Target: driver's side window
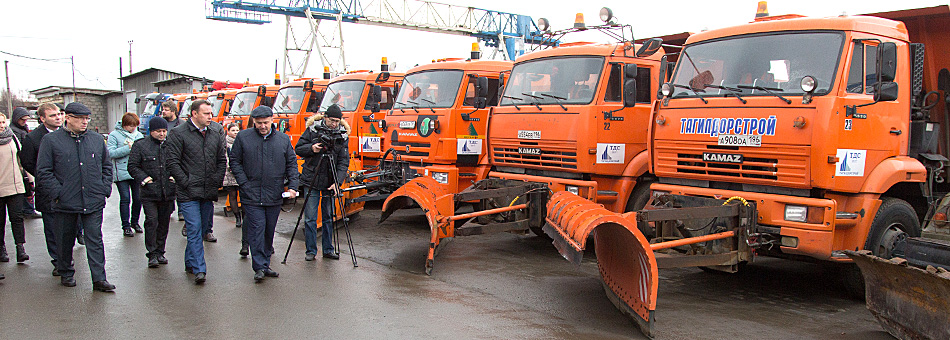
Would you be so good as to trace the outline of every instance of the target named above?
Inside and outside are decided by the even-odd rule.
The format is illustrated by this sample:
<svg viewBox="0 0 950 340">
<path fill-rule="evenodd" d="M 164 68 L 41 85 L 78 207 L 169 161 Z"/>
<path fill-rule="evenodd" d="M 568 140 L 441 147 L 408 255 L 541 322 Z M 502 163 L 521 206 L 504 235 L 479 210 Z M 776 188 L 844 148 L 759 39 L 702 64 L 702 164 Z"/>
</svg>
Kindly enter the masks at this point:
<svg viewBox="0 0 950 340">
<path fill-rule="evenodd" d="M 873 94 L 873 86 L 877 80 L 876 68 L 877 46 L 873 45 L 868 45 L 860 41 L 855 41 L 850 62 L 846 92 L 849 93 L 862 93 Z"/>
</svg>

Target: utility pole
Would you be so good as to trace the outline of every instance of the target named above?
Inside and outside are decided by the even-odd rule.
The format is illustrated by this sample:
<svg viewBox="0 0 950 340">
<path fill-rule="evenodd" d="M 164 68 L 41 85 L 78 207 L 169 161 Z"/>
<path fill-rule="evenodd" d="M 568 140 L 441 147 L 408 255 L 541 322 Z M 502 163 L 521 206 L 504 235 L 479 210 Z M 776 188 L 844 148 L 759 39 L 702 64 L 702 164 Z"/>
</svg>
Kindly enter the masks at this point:
<svg viewBox="0 0 950 340">
<path fill-rule="evenodd" d="M 120 92 L 121 90 L 124 94 L 124 85 L 122 80 L 123 76 L 122 57 L 119 57 L 119 72 L 120 78 L 119 76 L 120 82 Z"/>
<path fill-rule="evenodd" d="M 77 103 L 78 99 L 78 98 L 76 90 L 75 79 L 75 71 L 74 56 L 70 56 L 72 71 L 72 82 L 73 96 L 72 101 Z"/>
<path fill-rule="evenodd" d="M 9 74 L 8 67 L 8 61 L 6 60 L 5 59 L 4 64 L 6 81 L 7 93 L 7 113 L 11 115 L 11 119 L 12 117 L 13 108 L 12 99 L 13 99 L 12 92 L 10 88 Z"/>
<path fill-rule="evenodd" d="M 129 62 L 128 60 L 129 68 L 129 74 L 132 74 L 132 48 L 133 40 L 129 40 L 128 42 L 129 46 Z"/>
</svg>

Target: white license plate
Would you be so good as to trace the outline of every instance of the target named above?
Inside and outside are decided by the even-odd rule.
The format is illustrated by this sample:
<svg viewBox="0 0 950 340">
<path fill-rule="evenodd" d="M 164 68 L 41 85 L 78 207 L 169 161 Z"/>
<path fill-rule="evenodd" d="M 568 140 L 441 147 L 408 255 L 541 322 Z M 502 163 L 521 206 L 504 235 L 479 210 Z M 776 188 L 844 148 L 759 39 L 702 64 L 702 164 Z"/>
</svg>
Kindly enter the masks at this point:
<svg viewBox="0 0 950 340">
<path fill-rule="evenodd" d="M 518 132 L 518 138 L 521 139 L 528 139 L 537 140 L 541 139 L 541 133 L 540 131 L 520 130 Z"/>
<path fill-rule="evenodd" d="M 411 129 L 415 128 L 415 121 L 400 121 L 399 124 L 399 128 L 406 129 Z"/>
<path fill-rule="evenodd" d="M 723 146 L 746 146 L 761 147 L 761 135 L 718 135 L 718 145 Z"/>
</svg>

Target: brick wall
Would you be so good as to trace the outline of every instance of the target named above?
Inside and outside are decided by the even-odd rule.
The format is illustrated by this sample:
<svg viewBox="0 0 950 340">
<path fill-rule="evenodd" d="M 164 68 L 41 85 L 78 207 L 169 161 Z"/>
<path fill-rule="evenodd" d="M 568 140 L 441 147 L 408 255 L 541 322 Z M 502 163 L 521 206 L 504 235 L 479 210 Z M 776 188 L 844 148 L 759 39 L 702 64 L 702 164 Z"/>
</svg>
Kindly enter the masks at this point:
<svg viewBox="0 0 950 340">
<path fill-rule="evenodd" d="M 78 97 L 77 101 L 87 106 L 92 113 L 88 128 L 90 130 L 96 131 L 100 133 L 110 133 L 113 127 L 108 125 L 108 116 L 107 104 L 104 96 L 80 93 Z M 39 104 L 50 103 L 54 103 L 64 104 L 65 100 L 62 95 L 56 95 L 38 98 Z M 71 98 L 72 93 L 65 95 Z"/>
</svg>

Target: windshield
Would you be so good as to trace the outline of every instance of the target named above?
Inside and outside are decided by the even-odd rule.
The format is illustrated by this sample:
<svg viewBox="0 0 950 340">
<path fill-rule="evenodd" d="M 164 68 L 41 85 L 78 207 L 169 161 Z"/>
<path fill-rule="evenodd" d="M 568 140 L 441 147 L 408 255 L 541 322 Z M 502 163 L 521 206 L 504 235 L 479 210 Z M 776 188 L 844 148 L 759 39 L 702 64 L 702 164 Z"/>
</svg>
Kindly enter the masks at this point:
<svg viewBox="0 0 950 340">
<path fill-rule="evenodd" d="M 220 113 L 221 106 L 224 100 L 220 99 L 216 96 L 212 96 L 214 97 L 209 97 L 208 101 L 211 103 L 212 109 L 212 115 L 217 118 L 219 111 Z"/>
<path fill-rule="evenodd" d="M 771 95 L 761 88 L 766 88 L 780 94 L 803 94 L 800 83 L 803 77 L 812 75 L 816 80 L 816 94 L 827 94 L 832 86 L 843 44 L 843 34 L 834 32 L 805 32 L 748 36 L 742 36 L 687 46 L 681 54 L 673 80 L 674 88 L 671 97 L 710 96 L 727 95 L 731 92 L 747 95 Z"/>
<path fill-rule="evenodd" d="M 604 59 L 600 57 L 561 57 L 541 59 L 518 64 L 513 68 L 500 105 L 530 105 L 535 103 L 542 104 L 585 104 L 591 102 L 596 90 Z"/>
<path fill-rule="evenodd" d="M 302 87 L 288 87 L 279 90 L 274 101 L 274 113 L 289 113 L 291 114 L 300 112 L 300 108 L 304 99 L 304 92 Z"/>
<path fill-rule="evenodd" d="M 155 110 L 157 105 L 156 104 L 154 100 L 147 100 L 146 103 L 142 116 L 149 117 L 147 116 L 152 115 L 156 113 Z"/>
<path fill-rule="evenodd" d="M 233 104 L 231 107 L 230 115 L 250 115 L 257 98 L 257 92 L 242 92 L 244 93 L 239 93 L 235 96 Z"/>
<path fill-rule="evenodd" d="M 336 103 L 344 112 L 356 110 L 361 99 L 365 87 L 365 81 L 341 81 L 330 84 L 327 89 L 320 107 L 319 112 L 325 112 L 328 107 Z"/>
<path fill-rule="evenodd" d="M 436 71 L 423 72 L 411 74 L 405 77 L 401 86 L 396 102 L 393 107 L 395 109 L 416 107 L 439 108 L 448 108 L 453 106 L 459 90 L 463 76 L 463 72 L 458 70 L 442 70 Z"/>
<path fill-rule="evenodd" d="M 190 108 L 194 100 L 190 99 L 186 99 L 183 103 L 181 107 L 181 110 L 178 115 L 180 119 L 187 119 L 190 115 Z"/>
</svg>

